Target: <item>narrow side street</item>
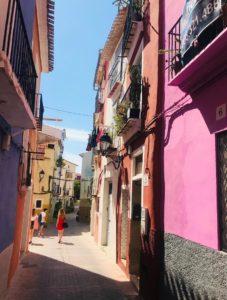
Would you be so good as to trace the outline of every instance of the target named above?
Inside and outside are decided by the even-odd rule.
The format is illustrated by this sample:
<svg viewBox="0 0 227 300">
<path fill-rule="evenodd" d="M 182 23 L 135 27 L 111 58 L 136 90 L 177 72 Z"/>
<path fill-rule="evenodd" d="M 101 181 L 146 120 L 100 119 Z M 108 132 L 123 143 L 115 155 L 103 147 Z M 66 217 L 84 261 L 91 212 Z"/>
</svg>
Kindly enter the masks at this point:
<svg viewBox="0 0 227 300">
<path fill-rule="evenodd" d="M 30 247 L 30 253 L 26 255 L 20 264 L 7 295 L 3 299 L 12 300 L 31 300 L 49 299 L 47 300 L 68 299 L 87 300 L 91 299 L 100 300 L 108 300 L 139 299 L 134 288 L 124 275 L 117 265 L 111 262 L 103 251 L 98 248 L 89 232 L 89 226 L 76 222 L 75 218 L 75 214 L 71 214 L 66 216 L 69 224 L 69 228 L 65 230 L 65 234 L 63 238 L 62 244 L 58 244 L 57 232 L 55 228 L 55 224 L 48 225 L 45 231 L 45 238 L 33 237 L 33 243 Z"/>
</svg>

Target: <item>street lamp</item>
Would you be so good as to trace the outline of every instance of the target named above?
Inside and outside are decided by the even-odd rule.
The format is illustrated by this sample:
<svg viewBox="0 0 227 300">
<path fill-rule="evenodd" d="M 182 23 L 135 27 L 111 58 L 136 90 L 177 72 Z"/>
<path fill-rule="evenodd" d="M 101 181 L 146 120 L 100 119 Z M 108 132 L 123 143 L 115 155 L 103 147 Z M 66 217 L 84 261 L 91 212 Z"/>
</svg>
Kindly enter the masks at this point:
<svg viewBox="0 0 227 300">
<path fill-rule="evenodd" d="M 39 182 L 41 182 L 45 175 L 44 169 L 43 171 L 42 169 L 39 173 Z"/>
<path fill-rule="evenodd" d="M 121 155 L 117 155 L 109 154 L 112 152 L 117 149 L 111 147 L 112 142 L 111 138 L 108 134 L 107 132 L 104 132 L 102 136 L 100 138 L 100 149 L 101 155 L 112 159 L 112 162 L 116 170 L 117 169 L 120 167 L 121 163 L 123 157 Z"/>
<path fill-rule="evenodd" d="M 110 137 L 106 131 L 100 138 L 100 148 L 102 155 L 102 156 L 106 156 L 107 153 L 109 148 L 110 148 L 110 146 L 112 143 L 112 141 Z"/>
</svg>

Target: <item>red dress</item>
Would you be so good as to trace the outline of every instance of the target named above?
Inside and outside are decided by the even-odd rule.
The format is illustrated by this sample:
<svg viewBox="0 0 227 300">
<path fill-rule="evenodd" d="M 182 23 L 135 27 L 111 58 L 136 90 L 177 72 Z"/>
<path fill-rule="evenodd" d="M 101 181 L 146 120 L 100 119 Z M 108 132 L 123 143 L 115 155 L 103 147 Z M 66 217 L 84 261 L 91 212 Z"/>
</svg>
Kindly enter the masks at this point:
<svg viewBox="0 0 227 300">
<path fill-rule="evenodd" d="M 63 229 L 63 224 L 65 220 L 65 217 L 59 216 L 57 225 L 57 229 L 59 230 L 63 230 L 64 228 Z"/>
</svg>

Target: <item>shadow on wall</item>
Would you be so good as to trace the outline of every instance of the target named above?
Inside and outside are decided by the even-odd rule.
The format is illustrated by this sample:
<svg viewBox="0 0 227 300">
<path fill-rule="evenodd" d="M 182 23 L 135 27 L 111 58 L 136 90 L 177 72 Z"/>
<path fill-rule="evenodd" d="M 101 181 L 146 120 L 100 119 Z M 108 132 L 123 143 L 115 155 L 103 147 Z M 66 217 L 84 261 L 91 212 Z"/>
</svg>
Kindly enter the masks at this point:
<svg viewBox="0 0 227 300">
<path fill-rule="evenodd" d="M 202 295 L 193 288 L 188 286 L 184 283 L 184 281 L 170 273 L 167 273 L 167 274 L 164 279 L 164 282 L 165 288 L 161 289 L 161 299 L 176 300 L 189 299 L 187 300 L 211 299 L 215 299 L 211 297 L 210 298 L 206 291 L 204 291 Z"/>
<path fill-rule="evenodd" d="M 227 82 L 227 75 L 225 74 L 221 79 L 217 77 L 217 79 L 207 83 L 199 90 L 190 96 L 185 97 L 181 103 L 176 102 L 176 106 L 169 111 L 174 111 L 170 114 L 167 114 L 165 118 L 166 130 L 166 134 L 164 142 L 165 146 L 169 143 L 172 128 L 175 120 L 194 109 L 198 110 L 210 133 L 211 134 L 215 133 L 222 130 L 226 129 L 227 125 L 227 120 L 226 93 L 225 89 Z M 195 123 L 191 123 L 191 130 L 196 130 L 196 126 Z M 201 127 L 201 123 L 196 125 Z"/>
</svg>

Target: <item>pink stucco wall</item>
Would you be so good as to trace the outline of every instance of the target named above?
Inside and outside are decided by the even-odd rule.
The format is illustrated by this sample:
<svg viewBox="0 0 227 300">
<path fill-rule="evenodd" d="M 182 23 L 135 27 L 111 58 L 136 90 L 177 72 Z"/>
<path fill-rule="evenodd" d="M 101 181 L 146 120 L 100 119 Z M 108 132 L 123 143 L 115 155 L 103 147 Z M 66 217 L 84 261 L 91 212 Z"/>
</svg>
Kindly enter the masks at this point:
<svg viewBox="0 0 227 300">
<path fill-rule="evenodd" d="M 189 96 L 185 97 L 184 105 L 170 112 L 165 118 L 165 142 L 164 153 L 165 191 L 164 222 L 165 232 L 174 234 L 193 241 L 215 249 L 219 248 L 218 227 L 218 213 L 216 167 L 216 141 L 215 132 L 226 130 L 227 124 L 226 118 L 218 121 L 216 119 L 216 107 L 227 102 L 226 91 L 227 81 L 227 77 L 223 77 L 200 91 L 193 99 Z M 179 0 L 177 4 L 174 0 L 166 1 L 165 16 L 166 14 L 165 35 L 166 49 L 168 49 L 168 32 L 176 22 L 182 13 L 185 0 Z M 184 94 L 179 88 L 168 86 L 168 75 L 166 70 L 165 85 L 165 108 L 167 108 L 175 102 L 179 100 Z"/>
</svg>

